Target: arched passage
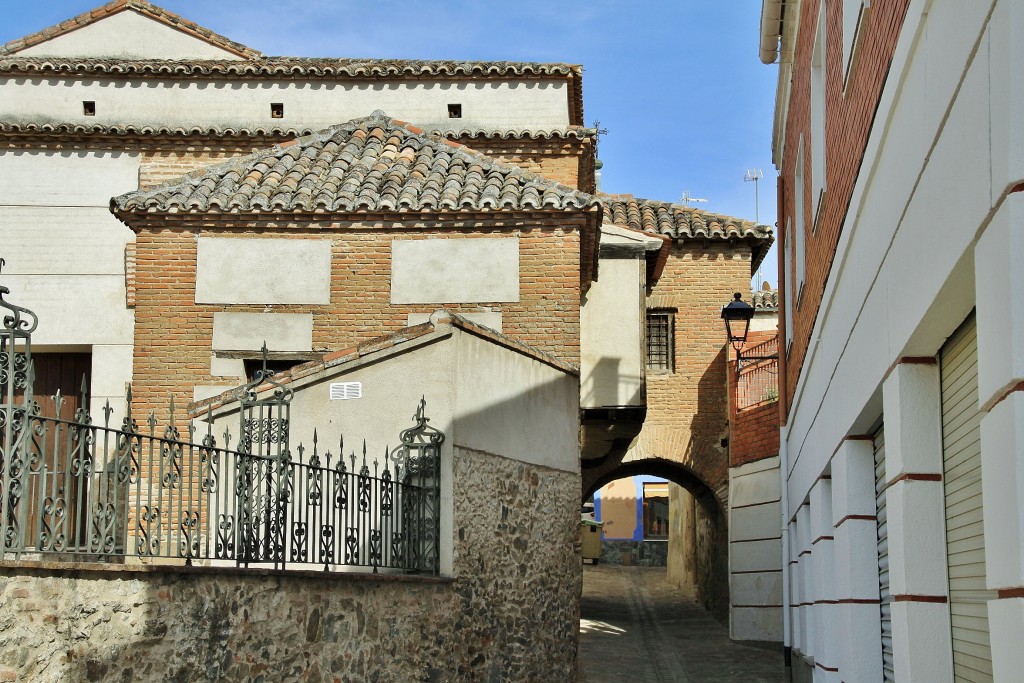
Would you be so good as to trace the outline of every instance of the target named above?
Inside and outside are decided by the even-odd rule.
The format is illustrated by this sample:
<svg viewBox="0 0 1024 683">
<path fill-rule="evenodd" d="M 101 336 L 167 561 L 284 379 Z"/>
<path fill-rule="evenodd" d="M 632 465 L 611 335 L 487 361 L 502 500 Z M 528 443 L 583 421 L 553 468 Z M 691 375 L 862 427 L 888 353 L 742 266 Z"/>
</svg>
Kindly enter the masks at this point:
<svg viewBox="0 0 1024 683">
<path fill-rule="evenodd" d="M 678 462 L 656 458 L 646 458 L 622 463 L 590 481 L 583 491 L 583 501 L 587 500 L 597 491 L 611 482 L 640 475 L 649 475 L 665 479 L 681 488 L 673 491 L 669 499 L 670 514 L 666 573 L 669 583 L 685 593 L 692 594 L 696 601 L 723 623 L 727 621 L 729 604 L 728 565 L 728 538 L 726 518 L 721 502 L 715 492 L 695 474 Z"/>
</svg>

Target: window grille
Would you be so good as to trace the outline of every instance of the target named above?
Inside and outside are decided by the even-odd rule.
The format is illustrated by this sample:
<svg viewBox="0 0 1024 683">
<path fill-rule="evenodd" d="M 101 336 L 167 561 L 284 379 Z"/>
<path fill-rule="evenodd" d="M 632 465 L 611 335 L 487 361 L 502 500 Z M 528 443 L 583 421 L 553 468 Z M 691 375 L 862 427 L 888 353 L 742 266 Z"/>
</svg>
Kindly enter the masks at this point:
<svg viewBox="0 0 1024 683">
<path fill-rule="evenodd" d="M 674 323 L 672 311 L 653 310 L 647 312 L 646 330 L 647 334 L 647 367 L 651 370 L 671 372 L 673 368 L 674 344 Z"/>
</svg>

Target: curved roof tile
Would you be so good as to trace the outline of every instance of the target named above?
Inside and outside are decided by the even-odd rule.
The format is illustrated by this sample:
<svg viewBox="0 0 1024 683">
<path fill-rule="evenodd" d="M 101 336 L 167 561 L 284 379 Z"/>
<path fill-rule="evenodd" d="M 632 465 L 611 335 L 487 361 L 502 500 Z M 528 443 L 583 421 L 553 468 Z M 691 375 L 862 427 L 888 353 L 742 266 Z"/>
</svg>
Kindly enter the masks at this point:
<svg viewBox="0 0 1024 683">
<path fill-rule="evenodd" d="M 720 240 L 741 239 L 753 242 L 752 271 L 757 269 L 774 240 L 774 232 L 772 227 L 733 217 L 712 213 L 673 203 L 637 198 L 630 195 L 618 195 L 600 194 L 599 198 L 604 206 L 604 222 L 620 225 L 676 239 L 699 239 Z"/>
<path fill-rule="evenodd" d="M 188 174 L 181 179 L 149 191 L 127 193 L 111 200 L 111 211 L 117 215 L 179 211 L 193 213 L 216 211 L 326 212 L 333 213 L 458 210 L 563 210 L 600 208 L 601 202 L 595 197 L 508 164 L 501 163 L 458 144 L 436 138 L 378 111 L 369 117 L 358 119 L 258 152 Z"/>
</svg>

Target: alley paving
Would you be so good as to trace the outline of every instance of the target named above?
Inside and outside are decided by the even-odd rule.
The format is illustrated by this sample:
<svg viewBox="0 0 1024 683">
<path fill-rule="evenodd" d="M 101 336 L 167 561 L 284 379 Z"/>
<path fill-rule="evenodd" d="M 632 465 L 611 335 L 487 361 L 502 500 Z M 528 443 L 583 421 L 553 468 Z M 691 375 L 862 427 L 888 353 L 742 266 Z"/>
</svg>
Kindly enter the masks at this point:
<svg viewBox="0 0 1024 683">
<path fill-rule="evenodd" d="M 665 581 L 665 568 L 599 566 L 585 566 L 581 610 L 580 665 L 582 683 L 784 683 L 785 677 L 781 649 L 772 650 L 731 642 L 727 629 L 691 600 L 676 593 Z"/>
</svg>

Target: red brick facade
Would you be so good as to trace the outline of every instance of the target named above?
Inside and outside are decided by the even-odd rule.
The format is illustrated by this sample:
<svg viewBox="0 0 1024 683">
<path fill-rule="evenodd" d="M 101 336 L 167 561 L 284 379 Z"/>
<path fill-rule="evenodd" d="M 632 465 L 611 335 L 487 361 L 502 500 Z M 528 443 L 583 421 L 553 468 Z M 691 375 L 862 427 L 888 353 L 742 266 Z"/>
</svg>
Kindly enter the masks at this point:
<svg viewBox="0 0 1024 683">
<path fill-rule="evenodd" d="M 730 426 L 729 449 L 729 466 L 735 467 L 779 455 L 780 433 L 780 408 L 778 400 L 770 400 L 745 408 L 739 408 L 737 403 L 739 375 L 736 371 L 735 353 L 731 353 L 729 363 Z M 748 335 L 746 348 L 768 341 L 776 336 L 776 332 L 753 332 Z"/>
<path fill-rule="evenodd" d="M 571 363 L 579 363 L 580 255 L 580 232 L 593 229 L 583 214 L 558 216 L 536 214 L 487 219 L 472 215 L 460 220 L 421 222 L 396 222 L 260 224 L 228 228 L 179 220 L 155 219 L 139 229 L 136 242 L 134 394 L 138 411 L 162 410 L 173 393 L 177 405 L 190 403 L 192 385 L 236 384 L 210 375 L 214 313 L 223 311 L 307 313 L 313 315 L 313 349 L 338 351 L 406 326 L 408 313 L 428 313 L 443 307 L 456 312 L 478 311 L 482 305 L 501 312 L 504 333 Z M 195 303 L 198 236 L 244 238 L 333 238 L 330 305 L 211 305 Z M 520 247 L 520 302 L 502 303 L 392 305 L 390 299 L 392 239 L 468 239 L 501 235 L 518 235 Z M 260 264 L 253 264 L 253 278 L 260 277 Z"/>
<path fill-rule="evenodd" d="M 800 30 L 794 52 L 792 83 L 787 119 L 784 124 L 785 142 L 780 180 L 778 222 L 781 232 L 780 244 L 794 246 L 784 231 L 794 218 L 794 204 L 799 200 L 804 204 L 806 269 L 803 291 L 798 303 L 785 278 L 786 272 L 795 272 L 794 254 L 779 250 L 780 288 L 784 306 L 793 306 L 792 348 L 787 352 L 780 350 L 783 366 L 780 376 L 780 396 L 784 399 L 783 420 L 788 412 L 833 260 L 876 110 L 909 0 L 873 3 L 864 12 L 847 79 L 843 75 L 842 3 L 826 3 L 825 96 L 825 190 L 818 216 L 814 215 L 811 183 L 810 72 L 821 0 L 810 0 L 801 4 Z M 794 180 L 801 135 L 804 139 L 804 187 L 796 189 Z M 780 314 L 780 337 L 786 339 L 785 316 Z M 791 270 L 786 269 L 788 258 Z"/>
<path fill-rule="evenodd" d="M 701 484 L 723 504 L 727 495 L 729 461 L 726 442 L 730 413 L 728 404 L 725 332 L 720 315 L 721 307 L 731 299 L 732 292 L 749 290 L 751 263 L 751 247 L 744 243 L 713 242 L 706 246 L 697 240 L 674 243 L 660 279 L 647 298 L 647 309 L 668 309 L 674 311 L 674 371 L 665 373 L 647 372 L 647 415 L 642 430 L 625 458 L 626 463 L 647 458 L 662 461 L 680 468 L 695 480 L 695 495 L 700 494 Z M 607 474 L 604 468 L 584 470 L 584 490 Z M 611 463 L 606 470 L 614 470 L 618 463 Z"/>
</svg>

